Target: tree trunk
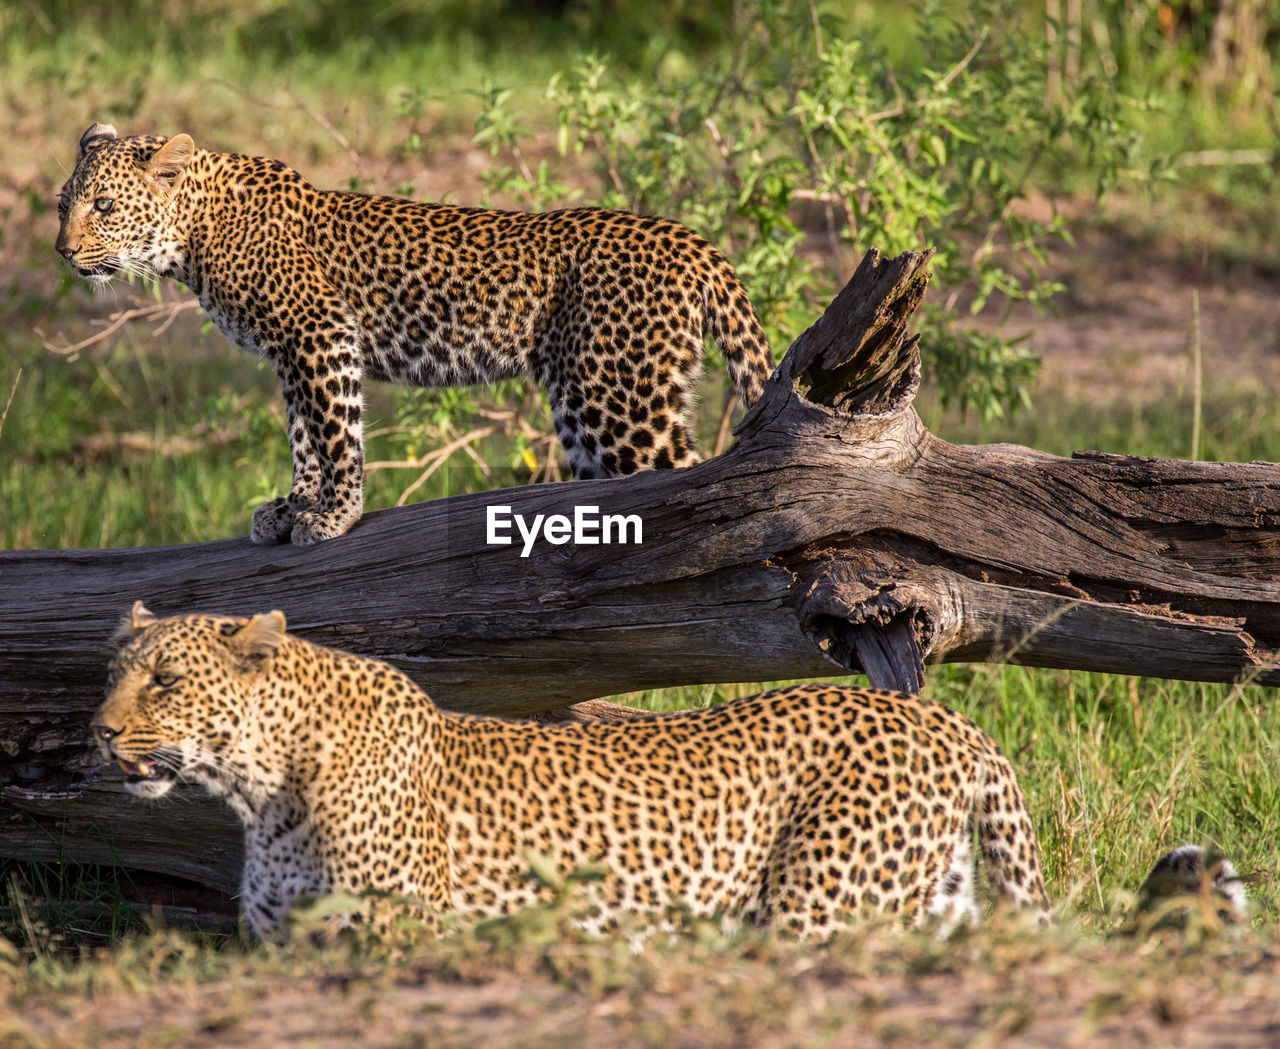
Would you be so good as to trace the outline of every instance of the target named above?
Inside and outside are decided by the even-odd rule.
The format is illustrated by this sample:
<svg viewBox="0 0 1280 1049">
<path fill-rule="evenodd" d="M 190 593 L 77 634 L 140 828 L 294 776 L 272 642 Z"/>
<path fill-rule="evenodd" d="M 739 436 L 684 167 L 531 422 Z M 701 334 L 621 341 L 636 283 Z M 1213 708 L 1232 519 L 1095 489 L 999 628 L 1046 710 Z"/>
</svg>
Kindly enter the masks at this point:
<svg viewBox="0 0 1280 1049">
<path fill-rule="evenodd" d="M 295 632 L 314 641 L 390 660 L 410 674 L 444 707 L 486 714 L 530 715 L 599 695 L 659 686 L 865 673 L 874 685 L 918 691 L 928 662 L 981 660 L 1215 681 L 1280 682 L 1280 471 L 1272 464 L 1208 464 L 1081 452 L 1066 459 L 1011 445 L 955 446 L 928 434 L 911 406 L 919 380 L 918 340 L 906 327 L 927 286 L 928 252 L 883 261 L 872 251 L 823 317 L 795 342 L 726 454 L 689 469 L 482 493 L 369 514 L 349 535 L 312 549 L 254 547 L 244 538 L 161 549 L 0 552 L 0 747 L 6 756 L 0 805 L 0 855 L 93 858 L 176 874 L 225 889 L 234 886 L 239 865 L 238 828 L 220 805 L 192 792 L 181 802 L 149 807 L 121 794 L 89 746 L 87 717 L 100 700 L 113 626 L 135 598 L 160 615 L 196 610 L 244 614 L 281 607 Z M 534 544 L 532 550 L 486 543 L 488 510 L 500 505 L 529 520 L 586 506 L 642 520 L 643 542 L 628 545 Z M 604 704 L 579 716 L 617 712 Z"/>
</svg>

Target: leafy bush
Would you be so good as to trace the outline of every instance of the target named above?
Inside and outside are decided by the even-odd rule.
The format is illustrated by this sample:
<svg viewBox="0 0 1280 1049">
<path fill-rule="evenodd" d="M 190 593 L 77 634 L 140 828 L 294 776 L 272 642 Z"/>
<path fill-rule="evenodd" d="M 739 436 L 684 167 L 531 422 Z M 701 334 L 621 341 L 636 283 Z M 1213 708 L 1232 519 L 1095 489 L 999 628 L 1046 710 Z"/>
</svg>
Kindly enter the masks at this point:
<svg viewBox="0 0 1280 1049">
<path fill-rule="evenodd" d="M 1044 38 L 1024 26 L 1021 4 L 986 0 L 953 12 L 931 0 L 919 9 L 913 61 L 895 69 L 875 36 L 847 36 L 835 16 L 794 0 L 758 0 L 738 7 L 727 29 L 730 45 L 695 60 L 668 49 L 648 77 L 622 79 L 603 56 L 593 55 L 551 80 L 545 96 L 557 115 L 559 157 L 589 157 L 602 181 L 594 202 L 680 218 L 726 250 L 741 275 L 779 353 L 821 309 L 872 246 L 889 255 L 934 246 L 936 290 L 923 316 L 925 361 L 947 400 L 990 416 L 1017 402 L 1037 362 L 1016 340 L 976 332 L 960 322 L 964 313 L 1023 299 L 1042 305 L 1060 288 L 1040 275 L 1046 241 L 1068 234 L 1059 216 L 1033 217 L 1024 206 L 1036 176 L 1065 157 L 1090 165 L 1099 194 L 1136 168 L 1137 135 L 1125 121 L 1126 101 L 1104 80 L 1081 76 L 1065 102 L 1047 104 Z M 526 159 L 532 134 L 511 112 L 510 93 L 487 84 L 475 138 L 498 160 L 485 181 L 491 194 L 535 209 L 566 201 L 564 179 L 545 161 L 535 166 Z"/>
<path fill-rule="evenodd" d="M 516 112 L 512 91 L 492 81 L 482 84 L 473 142 L 488 149 L 495 163 L 483 177 L 488 201 L 535 209 L 586 202 L 678 218 L 724 249 L 742 277 L 778 355 L 818 315 L 871 246 L 888 255 L 933 246 L 935 289 L 919 316 L 925 365 L 944 402 L 993 418 L 1021 402 L 1038 363 L 1017 338 L 965 324 L 965 315 L 1023 300 L 1044 306 L 1061 287 L 1041 275 L 1047 242 L 1069 236 L 1060 215 L 1037 216 L 1027 206 L 1030 189 L 1063 167 L 1087 167 L 1099 196 L 1123 176 L 1139 177 L 1138 136 L 1126 119 L 1129 104 L 1104 77 L 1086 72 L 1073 78 L 1070 92 L 1048 89 L 1045 38 L 1013 0 L 985 0 L 953 10 L 930 0 L 917 11 L 915 42 L 894 51 L 911 56 L 895 67 L 875 34 L 849 34 L 835 15 L 801 0 L 752 0 L 726 16 L 724 46 L 689 55 L 674 43 L 650 47 L 653 68 L 639 76 L 595 53 L 551 78 L 544 95 L 557 128 L 554 147 L 536 129 L 547 115 Z M 420 391 L 404 402 L 408 415 L 438 417 L 443 395 Z M 595 193 L 570 189 L 570 170 L 580 174 L 584 159 L 600 179 Z"/>
</svg>

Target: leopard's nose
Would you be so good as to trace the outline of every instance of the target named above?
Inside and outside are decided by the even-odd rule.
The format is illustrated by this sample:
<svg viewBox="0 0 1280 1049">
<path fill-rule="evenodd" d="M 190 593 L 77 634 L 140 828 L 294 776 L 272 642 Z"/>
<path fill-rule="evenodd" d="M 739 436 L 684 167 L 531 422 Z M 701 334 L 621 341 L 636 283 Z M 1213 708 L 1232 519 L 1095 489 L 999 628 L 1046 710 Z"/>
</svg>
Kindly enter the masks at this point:
<svg viewBox="0 0 1280 1049">
<path fill-rule="evenodd" d="M 71 261 L 78 252 L 78 246 L 74 247 L 64 243 L 59 243 L 55 246 L 57 251 L 66 261 Z"/>
<path fill-rule="evenodd" d="M 93 724 L 92 729 L 93 735 L 98 742 L 105 745 L 117 732 L 106 725 L 98 724 Z"/>
</svg>

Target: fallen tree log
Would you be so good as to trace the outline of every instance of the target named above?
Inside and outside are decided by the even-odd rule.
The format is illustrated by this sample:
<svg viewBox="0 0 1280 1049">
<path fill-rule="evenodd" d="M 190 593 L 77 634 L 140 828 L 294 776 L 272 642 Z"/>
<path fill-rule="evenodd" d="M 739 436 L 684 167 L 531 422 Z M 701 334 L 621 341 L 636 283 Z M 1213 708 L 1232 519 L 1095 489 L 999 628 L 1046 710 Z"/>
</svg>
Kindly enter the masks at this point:
<svg viewBox="0 0 1280 1049">
<path fill-rule="evenodd" d="M 954 446 L 929 434 L 912 407 L 921 371 L 917 342 L 907 325 L 928 284 L 928 252 L 882 261 L 873 251 L 819 321 L 795 342 L 726 454 L 687 470 L 487 492 L 369 514 L 349 535 L 309 549 L 255 547 L 242 538 L 173 548 L 0 552 L 0 855 L 96 859 L 181 875 L 225 890 L 234 886 L 239 864 L 237 828 L 219 805 L 197 795 L 187 804 L 146 807 L 122 796 L 90 748 L 86 721 L 101 695 L 109 638 L 123 610 L 140 597 L 159 615 L 194 610 L 244 614 L 281 607 L 294 631 L 311 640 L 391 660 L 416 679 L 445 707 L 487 714 L 530 715 L 596 696 L 656 686 L 865 673 L 873 684 L 918 691 L 928 662 L 985 660 L 1200 680 L 1280 683 L 1280 472 L 1275 465 L 1192 463 L 1083 452 L 1067 459 L 1012 445 Z M 527 552 L 513 522 L 563 515 L 571 527 L 576 507 L 597 527 L 579 542 L 532 541 Z M 642 542 L 598 543 L 606 516 L 632 540 L 639 520 Z M 510 546 L 489 542 L 506 521 Z"/>
</svg>

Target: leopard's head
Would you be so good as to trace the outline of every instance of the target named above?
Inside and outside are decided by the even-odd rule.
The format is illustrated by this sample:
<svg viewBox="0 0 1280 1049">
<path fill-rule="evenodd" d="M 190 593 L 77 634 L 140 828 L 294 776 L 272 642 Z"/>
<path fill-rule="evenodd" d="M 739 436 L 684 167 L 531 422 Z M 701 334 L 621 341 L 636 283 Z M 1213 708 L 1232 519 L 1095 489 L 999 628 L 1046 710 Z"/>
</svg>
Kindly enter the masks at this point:
<svg viewBox="0 0 1280 1049">
<path fill-rule="evenodd" d="M 269 669 L 285 636 L 285 615 L 277 610 L 247 619 L 199 615 L 157 618 L 138 601 L 123 621 L 118 636 L 124 643 L 109 668 L 106 700 L 93 715 L 92 730 L 103 758 L 118 762 L 126 774 L 126 789 L 141 797 L 158 798 L 167 792 L 178 777 L 190 777 L 223 793 L 243 786 L 246 774 L 241 747 L 252 717 L 250 695 Z"/>
<path fill-rule="evenodd" d="M 58 195 L 58 209 L 61 225 L 55 249 L 81 276 L 106 284 L 118 273 L 146 267 L 163 276 L 182 276 L 185 263 L 185 238 L 176 227 L 172 203 L 195 153 L 194 142 L 185 133 L 167 139 L 153 136 L 119 137 L 111 125 L 94 124 L 82 136 L 75 168 Z"/>
</svg>

